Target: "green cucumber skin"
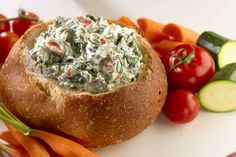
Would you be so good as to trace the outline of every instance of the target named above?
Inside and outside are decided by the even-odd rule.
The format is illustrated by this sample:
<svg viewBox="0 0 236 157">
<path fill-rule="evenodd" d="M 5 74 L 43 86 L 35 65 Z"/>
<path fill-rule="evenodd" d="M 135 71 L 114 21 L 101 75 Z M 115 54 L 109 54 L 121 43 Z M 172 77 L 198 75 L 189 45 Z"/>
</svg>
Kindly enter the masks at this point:
<svg viewBox="0 0 236 157">
<path fill-rule="evenodd" d="M 224 80 L 230 80 L 236 82 L 236 79 L 232 79 L 231 75 L 232 77 L 232 75 L 236 70 L 236 63 L 233 63 L 229 64 L 225 66 L 220 70 L 216 73 L 215 73 L 214 77 L 209 81 L 213 82 L 211 81 Z"/>
<path fill-rule="evenodd" d="M 218 53 L 219 53 L 221 48 L 226 42 L 231 41 L 231 40 L 224 37 L 220 35 L 210 31 L 206 31 L 202 33 L 199 38 L 197 42 L 197 45 L 206 49 L 209 51 L 216 63 L 217 63 L 218 57 Z"/>
<path fill-rule="evenodd" d="M 207 88 L 209 86 L 210 86 L 215 83 L 220 81 L 223 82 L 231 82 L 235 83 L 236 86 L 236 82 L 228 80 L 216 80 L 218 81 L 214 81 L 209 83 L 202 88 L 199 92 L 197 96 L 198 96 L 198 99 L 200 103 L 200 106 L 207 110 L 208 111 L 216 113 L 224 113 L 231 112 L 236 110 L 236 106 L 234 109 L 223 111 L 216 110 L 206 107 L 208 106 L 203 105 L 204 103 L 203 101 L 202 103 L 201 92 Z"/>
</svg>

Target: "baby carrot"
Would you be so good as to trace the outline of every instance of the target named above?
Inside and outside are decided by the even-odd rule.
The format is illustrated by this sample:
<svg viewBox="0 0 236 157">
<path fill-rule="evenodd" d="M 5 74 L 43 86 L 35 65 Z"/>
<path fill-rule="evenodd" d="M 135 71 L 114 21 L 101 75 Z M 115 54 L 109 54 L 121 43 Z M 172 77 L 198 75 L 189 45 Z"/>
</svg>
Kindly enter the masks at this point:
<svg viewBox="0 0 236 157">
<path fill-rule="evenodd" d="M 97 157 L 99 156 L 95 154 L 90 151 L 79 144 L 75 142 L 58 135 L 43 131 L 39 130 L 32 130 L 30 134 L 30 136 L 36 137 L 42 140 L 50 146 L 52 150 L 58 154 L 63 156 L 64 157 Z"/>
<path fill-rule="evenodd" d="M 33 138 L 28 136 L 26 136 L 16 130 L 16 129 L 9 125 L 7 125 L 8 128 L 12 135 L 22 146 L 28 153 L 31 157 L 50 157 L 50 156 L 46 149 L 37 141 Z"/>
<path fill-rule="evenodd" d="M 3 131 L 5 132 L 1 132 L 0 135 L 0 139 L 1 139 L 14 146 L 20 146 L 20 144 L 12 135 L 9 131 Z"/>
<path fill-rule="evenodd" d="M 120 22 L 123 24 L 124 24 L 133 28 L 137 29 L 137 27 L 134 23 L 129 17 L 125 16 L 121 16 L 118 20 Z"/>
<path fill-rule="evenodd" d="M 152 44 L 153 49 L 160 53 L 163 57 L 169 52 L 175 48 L 175 47 L 184 43 L 180 42 L 169 40 L 164 40 L 158 43 Z"/>
<path fill-rule="evenodd" d="M 160 23 L 147 18 L 139 18 L 137 21 L 139 27 L 144 33 L 144 34 L 150 42 L 158 42 L 165 39 L 167 40 L 170 39 L 169 35 L 166 34 L 162 32 L 162 31 L 164 27 L 164 25 Z"/>
<path fill-rule="evenodd" d="M 0 143 L 0 149 L 6 153 L 13 157 L 30 157 L 28 153 L 21 147 L 12 146 L 3 144 L 4 143 Z"/>
<path fill-rule="evenodd" d="M 180 25 L 174 23 L 170 23 L 166 25 L 165 25 L 163 29 L 163 32 L 173 37 L 174 39 L 174 40 L 185 43 L 196 44 L 197 41 L 199 37 L 199 34 L 190 29 Z"/>
<path fill-rule="evenodd" d="M 20 152 L 24 154 L 27 154 L 29 156 L 27 152 L 25 150 L 20 144 L 12 135 L 10 132 L 11 131 L 3 131 L 5 132 L 1 132 L 0 135 L 0 139 L 1 139 L 11 145 L 15 147 L 11 152 L 10 150 L 12 149 L 7 149 L 10 151 L 11 155 L 12 153 L 19 154 L 18 152 Z M 50 156 L 55 157 L 63 157 L 61 156 L 60 156 L 51 150 L 51 148 L 47 145 L 43 143 L 42 144 L 47 150 L 50 155 Z M 25 157 L 24 155 L 20 157 Z M 15 157 L 17 155 L 13 156 Z"/>
</svg>

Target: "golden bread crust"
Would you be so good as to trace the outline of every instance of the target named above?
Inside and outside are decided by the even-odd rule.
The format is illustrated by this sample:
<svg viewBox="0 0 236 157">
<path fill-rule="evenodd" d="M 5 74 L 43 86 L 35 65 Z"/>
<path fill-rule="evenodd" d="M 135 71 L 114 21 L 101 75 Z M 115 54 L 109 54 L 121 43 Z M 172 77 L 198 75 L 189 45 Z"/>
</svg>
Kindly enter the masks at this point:
<svg viewBox="0 0 236 157">
<path fill-rule="evenodd" d="M 142 51 L 150 56 L 149 64 L 150 68 L 145 78 L 141 81 L 133 83 L 120 87 L 113 91 L 105 93 L 95 94 L 71 94 L 62 90 L 58 90 L 56 94 L 49 94 L 38 85 L 40 83 L 30 77 L 25 66 L 28 63 L 22 63 L 25 61 L 22 57 L 26 50 L 26 47 L 30 48 L 34 45 L 35 39 L 43 30 L 47 29 L 48 23 L 43 23 L 33 27 L 25 33 L 15 45 L 2 68 L 0 74 L 0 99 L 10 111 L 14 113 L 18 117 L 29 125 L 42 129 L 54 131 L 77 139 L 83 144 L 88 147 L 99 147 L 122 142 L 132 137 L 142 131 L 154 121 L 164 105 L 167 93 L 167 81 L 165 71 L 160 59 L 157 56 L 154 51 L 146 40 L 140 36 L 139 41 L 140 47 Z"/>
</svg>

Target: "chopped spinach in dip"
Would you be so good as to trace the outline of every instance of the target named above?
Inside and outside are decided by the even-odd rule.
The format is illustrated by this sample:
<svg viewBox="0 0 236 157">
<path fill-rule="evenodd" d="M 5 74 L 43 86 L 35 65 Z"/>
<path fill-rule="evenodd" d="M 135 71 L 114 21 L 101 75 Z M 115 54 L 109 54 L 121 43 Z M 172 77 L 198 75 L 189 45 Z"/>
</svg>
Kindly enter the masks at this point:
<svg viewBox="0 0 236 157">
<path fill-rule="evenodd" d="M 45 77 L 50 78 L 58 82 L 62 86 L 68 89 L 83 92 L 98 93 L 112 90 L 115 87 L 136 81 L 142 74 L 144 67 L 143 55 L 136 42 L 136 31 L 129 28 L 114 24 L 109 24 L 108 21 L 101 17 L 97 18 L 90 15 L 85 16 L 87 17 L 76 17 L 68 18 L 58 17 L 54 23 L 49 26 L 47 30 L 41 33 L 37 39 L 34 48 L 30 52 L 31 57 L 35 62 L 35 66 L 37 66 Z"/>
</svg>

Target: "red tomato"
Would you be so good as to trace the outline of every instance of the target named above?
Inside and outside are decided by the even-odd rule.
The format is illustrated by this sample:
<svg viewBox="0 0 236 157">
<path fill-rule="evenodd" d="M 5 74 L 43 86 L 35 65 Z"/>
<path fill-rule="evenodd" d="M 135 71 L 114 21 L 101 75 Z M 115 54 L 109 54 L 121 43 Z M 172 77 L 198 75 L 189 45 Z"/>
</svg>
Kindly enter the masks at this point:
<svg viewBox="0 0 236 157">
<path fill-rule="evenodd" d="M 8 54 L 10 51 L 15 42 L 19 39 L 18 35 L 14 34 L 16 33 L 10 32 L 4 32 L 0 34 L 0 63 L 3 63 L 8 55 Z"/>
<path fill-rule="evenodd" d="M 199 111 L 199 102 L 196 96 L 191 92 L 185 89 L 178 89 L 180 90 L 176 90 L 168 94 L 165 106 L 164 107 L 164 112 L 167 117 L 172 121 L 178 123 L 186 123 L 192 121 L 197 115 Z"/>
<path fill-rule="evenodd" d="M 209 53 L 204 49 L 193 45 L 185 44 L 184 45 L 180 45 L 176 47 L 170 52 L 167 54 L 164 60 L 164 64 L 167 72 L 170 89 L 188 89 L 194 92 L 196 92 L 214 75 L 215 69 L 215 64 L 213 59 Z"/>
<path fill-rule="evenodd" d="M 0 23 L 0 33 L 8 31 L 10 31 L 10 25 L 8 21 L 6 22 L 4 22 Z M 0 14 L 0 19 L 6 19 L 6 17 L 2 14 Z"/>
<path fill-rule="evenodd" d="M 31 26 L 37 23 L 36 21 L 24 20 L 14 20 L 12 24 L 13 30 L 18 36 L 19 36 L 23 35 L 26 30 Z M 35 14 L 31 12 L 25 12 L 24 16 L 25 14 L 25 16 L 30 18 L 34 18 L 38 19 L 38 16 Z"/>
</svg>

